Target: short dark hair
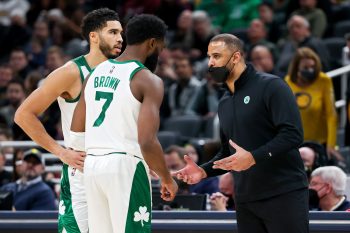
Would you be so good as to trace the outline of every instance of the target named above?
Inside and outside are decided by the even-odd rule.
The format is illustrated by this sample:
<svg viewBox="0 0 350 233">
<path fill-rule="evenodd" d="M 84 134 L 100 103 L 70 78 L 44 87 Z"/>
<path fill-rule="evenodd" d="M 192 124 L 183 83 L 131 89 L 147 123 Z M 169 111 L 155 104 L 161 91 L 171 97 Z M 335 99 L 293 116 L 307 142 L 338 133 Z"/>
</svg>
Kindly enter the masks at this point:
<svg viewBox="0 0 350 233">
<path fill-rule="evenodd" d="M 11 84 L 16 84 L 20 85 L 24 93 L 25 91 L 24 81 L 22 79 L 18 78 L 14 78 L 10 80 L 7 85 L 7 89 Z"/>
<path fill-rule="evenodd" d="M 82 35 L 89 43 L 89 36 L 90 32 L 100 30 L 106 26 L 107 25 L 107 21 L 120 21 L 119 17 L 117 12 L 114 11 L 107 8 L 102 8 L 91 11 L 87 14 L 83 19 L 81 27 L 82 31 Z"/>
<path fill-rule="evenodd" d="M 184 158 L 184 154 L 185 156 L 186 152 L 184 148 L 176 145 L 170 145 L 169 147 L 165 149 L 164 154 L 169 154 L 175 152 L 177 153 L 179 157 L 183 160 Z"/>
<path fill-rule="evenodd" d="M 237 37 L 231 34 L 224 33 L 226 34 L 220 34 L 213 37 L 210 41 L 210 43 L 213 42 L 217 41 L 221 41 L 225 43 L 228 47 L 234 50 L 236 50 L 240 52 L 242 55 L 244 52 L 244 43 Z"/>
<path fill-rule="evenodd" d="M 147 14 L 141 14 L 135 16 L 128 21 L 126 28 L 126 41 L 128 45 L 132 45 L 141 43 L 151 38 L 160 39 L 164 38 L 166 34 L 167 27 L 163 20 L 156 16 Z"/>
</svg>

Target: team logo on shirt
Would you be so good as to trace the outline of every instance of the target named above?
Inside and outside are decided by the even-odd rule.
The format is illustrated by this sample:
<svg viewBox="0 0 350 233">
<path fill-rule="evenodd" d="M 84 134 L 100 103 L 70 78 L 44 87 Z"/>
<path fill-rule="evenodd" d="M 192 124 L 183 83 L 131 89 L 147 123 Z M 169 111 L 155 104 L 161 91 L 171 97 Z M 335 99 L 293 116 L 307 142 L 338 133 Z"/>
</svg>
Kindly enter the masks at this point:
<svg viewBox="0 0 350 233">
<path fill-rule="evenodd" d="M 247 104 L 250 102 L 250 96 L 246 96 L 244 99 L 244 103 Z"/>
</svg>

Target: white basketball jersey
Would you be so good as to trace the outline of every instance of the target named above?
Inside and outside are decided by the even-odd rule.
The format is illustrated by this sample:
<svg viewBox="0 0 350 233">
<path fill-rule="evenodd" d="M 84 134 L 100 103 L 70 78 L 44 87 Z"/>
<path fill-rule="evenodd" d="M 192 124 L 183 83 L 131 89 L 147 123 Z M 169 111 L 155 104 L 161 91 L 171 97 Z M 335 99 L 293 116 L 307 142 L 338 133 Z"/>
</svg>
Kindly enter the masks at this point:
<svg viewBox="0 0 350 233">
<path fill-rule="evenodd" d="M 62 130 L 64 138 L 64 143 L 66 147 L 69 147 L 70 143 L 69 143 L 71 123 L 75 108 L 79 99 L 80 95 L 76 98 L 71 100 L 67 100 L 59 96 L 57 100 L 59 105 L 61 113 L 61 118 Z M 88 64 L 84 56 L 81 56 L 76 58 L 72 61 L 78 66 L 82 83 L 84 82 L 85 78 L 89 75 L 92 70 Z"/>
<path fill-rule="evenodd" d="M 87 154 L 102 155 L 112 153 L 126 153 L 142 157 L 141 151 L 138 142 L 138 136 L 137 123 L 141 104 L 133 95 L 130 88 L 130 81 L 137 72 L 145 67 L 140 62 L 133 60 L 121 62 L 111 59 L 102 63 L 92 72 L 90 77 L 86 84 L 85 90 L 86 112 L 85 139 L 85 147 Z"/>
</svg>

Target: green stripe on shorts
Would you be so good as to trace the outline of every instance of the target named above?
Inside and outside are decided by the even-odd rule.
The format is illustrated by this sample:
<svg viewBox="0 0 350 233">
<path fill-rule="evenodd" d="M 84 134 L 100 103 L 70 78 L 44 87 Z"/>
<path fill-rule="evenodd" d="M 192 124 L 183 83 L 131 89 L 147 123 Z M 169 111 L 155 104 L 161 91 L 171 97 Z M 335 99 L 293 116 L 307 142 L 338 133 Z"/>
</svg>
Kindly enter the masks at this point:
<svg viewBox="0 0 350 233">
<path fill-rule="evenodd" d="M 147 173 L 145 168 L 142 162 L 139 162 L 137 165 L 133 180 L 132 187 L 130 195 L 129 206 L 126 225 L 125 229 L 125 233 L 151 233 L 151 191 L 150 187 Z"/>
<path fill-rule="evenodd" d="M 67 233 L 80 233 L 80 231 L 73 213 L 71 196 L 68 169 L 68 165 L 64 164 L 63 163 L 62 173 L 61 186 L 60 201 L 59 206 L 58 227 L 58 233 L 62 233 L 63 229 L 65 229 Z"/>
</svg>

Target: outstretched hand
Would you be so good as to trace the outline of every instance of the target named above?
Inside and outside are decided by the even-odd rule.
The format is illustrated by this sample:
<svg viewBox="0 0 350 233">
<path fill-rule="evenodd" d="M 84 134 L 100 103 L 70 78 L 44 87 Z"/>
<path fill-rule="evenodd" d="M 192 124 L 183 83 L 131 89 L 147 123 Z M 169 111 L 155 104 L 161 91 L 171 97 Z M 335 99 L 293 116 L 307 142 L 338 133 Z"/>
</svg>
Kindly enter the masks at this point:
<svg viewBox="0 0 350 233">
<path fill-rule="evenodd" d="M 255 162 L 254 158 L 250 152 L 246 150 L 239 146 L 231 140 L 229 141 L 230 145 L 237 151 L 232 155 L 230 156 L 220 160 L 214 161 L 214 165 L 213 168 L 215 169 L 219 169 L 231 171 L 231 170 L 238 171 L 246 170 L 248 169 L 255 164 Z"/>
<path fill-rule="evenodd" d="M 206 178 L 207 175 L 205 171 L 194 162 L 190 156 L 186 155 L 185 154 L 184 159 L 186 163 L 186 166 L 182 169 L 178 171 L 170 173 L 172 174 L 172 176 L 177 176 L 177 179 L 181 180 L 188 184 L 195 184 L 199 182 L 204 178 Z"/>
</svg>

